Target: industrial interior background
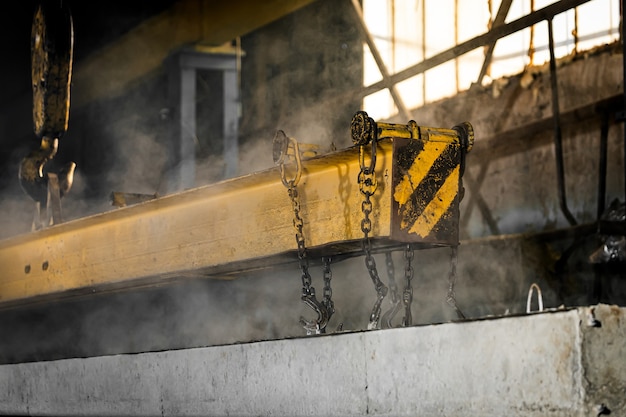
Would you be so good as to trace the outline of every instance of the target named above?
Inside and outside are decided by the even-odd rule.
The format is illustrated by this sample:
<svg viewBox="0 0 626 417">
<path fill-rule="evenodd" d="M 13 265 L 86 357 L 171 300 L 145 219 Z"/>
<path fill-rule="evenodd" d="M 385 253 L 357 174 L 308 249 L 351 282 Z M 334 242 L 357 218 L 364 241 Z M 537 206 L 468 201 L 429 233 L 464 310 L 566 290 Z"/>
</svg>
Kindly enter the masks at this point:
<svg viewBox="0 0 626 417">
<path fill-rule="evenodd" d="M 539 285 L 545 308 L 573 307 L 603 303 L 623 306 L 626 302 L 624 222 L 624 68 L 621 29 L 621 2 L 600 0 L 547 2 L 492 0 L 470 2 L 488 11 L 486 19 L 463 19 L 463 2 L 384 1 L 399 16 L 411 12 L 424 18 L 413 23 L 419 35 L 422 26 L 437 27 L 443 38 L 466 24 L 474 29 L 470 34 L 457 33 L 449 44 L 423 52 L 403 68 L 393 67 L 391 46 L 403 44 L 361 21 L 360 3 L 347 0 L 248 1 L 155 0 L 90 2 L 69 1 L 74 23 L 74 64 L 69 125 L 49 170 L 71 161 L 77 163 L 73 189 L 61 200 L 65 222 L 119 209 L 111 203 L 113 191 L 159 197 L 272 168 L 272 139 L 279 128 L 299 141 L 330 150 L 351 147 L 350 120 L 361 109 L 380 121 L 447 127 L 469 120 L 474 127 L 475 143 L 466 160 L 460 215 L 458 264 L 452 265 L 449 247 L 415 251 L 412 313 L 414 325 L 450 322 L 458 318 L 446 300 L 451 268 L 457 268 L 456 301 L 468 319 L 524 314 L 531 284 Z M 297 318 L 312 314 L 300 301 L 300 272 L 295 262 L 288 267 L 243 272 L 233 280 L 183 279 L 167 285 L 13 306 L 0 310 L 0 365 L 70 358 L 169 350 L 298 337 L 304 333 Z M 3 62 L 1 70 L 0 239 L 32 233 L 33 202 L 20 188 L 17 176 L 20 160 L 39 143 L 33 132 L 30 69 L 31 24 L 37 1 L 20 1 L 1 15 Z M 355 331 L 366 330 L 374 291 L 360 256 L 338 262 L 333 268 L 333 296 L 337 310 L 328 328 Z M 546 26 L 557 8 L 569 17 L 565 38 L 556 41 L 559 58 L 550 69 Z M 525 38 L 510 50 L 494 47 L 513 21 L 520 21 Z M 611 235 L 615 257 L 609 260 L 598 255 L 609 236 L 599 223 L 609 212 L 620 222 Z M 372 66 L 372 39 L 384 58 L 377 87 L 368 89 L 365 81 Z M 513 55 L 527 64 L 515 73 L 494 76 L 493 66 Z M 604 33 L 584 37 L 572 21 L 583 27 L 586 20 L 605 21 Z M 558 73 L 559 123 L 556 128 L 550 77 Z M 439 84 L 456 86 L 444 97 L 429 100 L 425 90 Z M 208 58 L 217 56 L 237 71 L 229 77 Z M 480 58 L 471 70 L 462 65 L 462 56 L 471 52 Z M 178 64 L 188 57 L 197 65 L 189 76 Z M 363 98 L 385 90 L 401 92 L 400 97 Z M 444 9 L 443 17 L 420 15 L 422 8 Z M 313 266 L 313 281 L 321 289 L 321 267 Z M 389 112 L 375 110 L 375 100 L 391 103 Z M 465 87 L 459 85 L 459 76 L 474 79 Z M 562 158 L 564 176 L 558 178 L 559 152 Z M 537 41 L 527 26 L 536 21 Z M 402 251 L 395 253 L 398 271 L 402 262 Z M 196 104 L 185 114 L 184 99 Z M 450 71 L 433 72 L 444 63 Z M 386 26 L 393 18 L 380 15 Z M 407 87 L 404 80 L 419 80 Z M 422 37 L 414 41 L 422 49 Z"/>
</svg>

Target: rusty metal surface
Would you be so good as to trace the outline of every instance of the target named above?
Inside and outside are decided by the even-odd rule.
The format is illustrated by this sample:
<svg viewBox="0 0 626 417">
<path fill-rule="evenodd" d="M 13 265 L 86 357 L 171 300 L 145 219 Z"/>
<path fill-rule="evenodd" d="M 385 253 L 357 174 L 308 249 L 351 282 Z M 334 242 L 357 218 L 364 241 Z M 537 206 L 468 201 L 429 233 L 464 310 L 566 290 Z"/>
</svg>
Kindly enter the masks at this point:
<svg viewBox="0 0 626 417">
<path fill-rule="evenodd" d="M 603 304 L 524 315 L 406 328 L 337 334 L 263 342 L 128 355 L 120 355 L 0 366 L 0 414 L 99 415 L 277 415 L 346 416 L 351 415 L 442 416 L 482 416 L 489 415 L 563 417 L 598 415 L 602 411 L 621 416 L 626 410 L 623 394 L 625 386 L 626 325 L 624 308 Z"/>
<path fill-rule="evenodd" d="M 32 229 L 37 230 L 63 221 L 61 211 L 61 198 L 71 189 L 76 164 L 72 162 L 66 163 L 58 173 L 46 172 L 45 165 L 56 155 L 59 141 L 66 132 L 68 127 L 70 104 L 70 89 L 72 74 L 73 52 L 73 28 L 72 17 L 67 3 L 54 4 L 49 2 L 40 2 L 33 17 L 31 37 L 31 69 L 33 102 L 32 111 L 34 132 L 41 144 L 24 157 L 20 163 L 18 175 L 21 186 L 25 193 L 35 201 L 35 212 Z M 42 209 L 46 214 L 42 216 Z"/>
<path fill-rule="evenodd" d="M 33 116 L 34 130 L 37 137 L 44 137 L 59 138 L 67 131 L 69 118 L 70 98 L 70 88 L 72 71 L 73 49 L 73 29 L 72 18 L 67 3 L 54 4 L 46 1 L 40 3 L 35 13 L 32 26 L 31 57 L 33 100 Z"/>
</svg>

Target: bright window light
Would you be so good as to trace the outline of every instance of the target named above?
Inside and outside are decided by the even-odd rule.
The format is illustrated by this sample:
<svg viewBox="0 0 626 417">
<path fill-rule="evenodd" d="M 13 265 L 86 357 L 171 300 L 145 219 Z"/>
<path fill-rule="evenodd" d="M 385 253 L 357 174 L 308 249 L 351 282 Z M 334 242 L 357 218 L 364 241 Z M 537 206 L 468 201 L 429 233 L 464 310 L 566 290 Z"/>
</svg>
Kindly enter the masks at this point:
<svg viewBox="0 0 626 417">
<path fill-rule="evenodd" d="M 363 0 L 363 14 L 367 26 L 390 74 L 394 74 L 465 41 L 486 33 L 500 6 L 501 0 L 486 0 L 478 2 L 473 0 Z M 555 54 L 557 58 L 584 51 L 619 40 L 620 0 L 592 0 L 576 8 L 555 16 L 553 23 Z M 484 59 L 484 48 L 481 47 L 397 84 L 396 88 L 405 105 L 410 109 L 446 98 L 468 89 L 477 82 Z M 549 60 L 548 37 L 548 22 L 542 21 L 534 26 L 500 39 L 496 44 L 489 70 L 483 84 L 495 79 L 520 74 L 530 65 L 542 65 Z M 389 118 L 397 114 L 398 110 L 388 91 L 384 90 L 364 98 L 363 107 L 373 118 Z M 505 24 L 556 2 L 556 0 L 513 0 Z M 382 75 L 368 47 L 364 44 L 364 74 L 363 85 L 367 86 L 382 80 Z"/>
</svg>

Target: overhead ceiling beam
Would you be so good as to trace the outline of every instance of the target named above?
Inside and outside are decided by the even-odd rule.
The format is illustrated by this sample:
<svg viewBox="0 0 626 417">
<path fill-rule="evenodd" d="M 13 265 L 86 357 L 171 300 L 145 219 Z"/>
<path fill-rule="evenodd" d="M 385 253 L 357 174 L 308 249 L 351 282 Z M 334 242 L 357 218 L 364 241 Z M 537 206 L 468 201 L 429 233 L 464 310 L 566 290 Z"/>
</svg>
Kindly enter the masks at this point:
<svg viewBox="0 0 626 417">
<path fill-rule="evenodd" d="M 137 26 L 114 42 L 75 64 L 72 91 L 72 106 L 80 106 L 96 99 L 114 97 L 124 92 L 130 83 L 138 80 L 162 66 L 164 59 L 173 51 L 184 46 L 202 45 L 207 46 L 218 46 L 261 27 L 313 2 L 315 0 L 270 0 L 266 1 L 246 0 L 232 0 L 228 2 L 219 2 L 207 0 L 181 0 L 173 4 L 169 9 Z"/>
<path fill-rule="evenodd" d="M 470 39 L 447 50 L 443 51 L 420 62 L 401 71 L 391 75 L 388 79 L 384 79 L 361 89 L 356 95 L 362 97 L 372 94 L 384 88 L 388 88 L 389 85 L 401 82 L 471 51 L 475 49 L 492 43 L 504 37 L 545 20 L 551 19 L 555 16 L 568 10 L 586 3 L 591 0 L 562 0 L 533 12 L 509 23 L 495 26 L 488 32 Z"/>
</svg>

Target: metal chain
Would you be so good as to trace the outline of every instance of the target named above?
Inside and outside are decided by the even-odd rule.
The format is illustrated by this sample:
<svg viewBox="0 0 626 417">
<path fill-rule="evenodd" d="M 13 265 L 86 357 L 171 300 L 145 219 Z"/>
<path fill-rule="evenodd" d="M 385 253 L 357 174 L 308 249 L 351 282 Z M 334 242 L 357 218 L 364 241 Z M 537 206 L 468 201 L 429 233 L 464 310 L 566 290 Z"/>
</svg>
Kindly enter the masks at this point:
<svg viewBox="0 0 626 417">
<path fill-rule="evenodd" d="M 296 186 L 290 181 L 288 188 L 288 194 L 291 200 L 294 215 L 293 224 L 296 234 L 296 239 L 298 251 L 298 256 L 300 265 L 302 282 L 302 297 L 315 294 L 315 290 L 312 286 L 312 280 L 309 271 L 309 262 L 303 232 L 303 221 L 300 215 L 300 206 L 299 195 Z"/>
<path fill-rule="evenodd" d="M 332 260 L 331 257 L 322 257 L 323 267 L 323 273 L 324 283 L 322 304 L 323 304 L 328 312 L 330 318 L 335 311 L 334 307 L 334 303 L 332 300 L 332 293 L 331 282 L 332 278 L 331 263 Z"/>
<path fill-rule="evenodd" d="M 391 328 L 393 327 L 391 322 L 401 307 L 400 300 L 398 293 L 397 285 L 395 279 L 395 270 L 393 261 L 392 252 L 388 251 L 385 255 L 386 255 L 386 259 L 387 273 L 389 281 L 389 287 L 390 295 L 391 307 L 383 316 L 381 320 L 383 328 Z"/>
<path fill-rule="evenodd" d="M 453 307 L 459 319 L 465 319 L 466 317 L 462 312 L 458 306 L 456 300 L 454 287 L 456 282 L 457 276 L 458 250 L 458 245 L 451 246 L 450 265 L 450 270 L 448 284 L 448 292 L 446 301 L 449 305 Z"/>
<path fill-rule="evenodd" d="M 379 328 L 382 302 L 387 293 L 388 289 L 382 282 L 378 274 L 375 260 L 371 253 L 372 249 L 371 241 L 369 235 L 372 229 L 372 222 L 369 216 L 373 209 L 371 198 L 377 187 L 377 183 L 375 175 L 376 151 L 376 142 L 374 139 L 371 144 L 371 159 L 369 167 L 365 165 L 365 146 L 360 146 L 360 171 L 358 177 L 359 188 L 364 197 L 361 207 L 364 217 L 361 223 L 361 229 L 364 235 L 362 242 L 363 250 L 365 254 L 365 262 L 368 272 L 373 283 L 377 294 L 377 299 L 373 307 L 368 325 L 368 329 L 375 329 Z"/>
<path fill-rule="evenodd" d="M 405 287 L 403 293 L 403 302 L 405 309 L 405 315 L 403 319 L 402 325 L 405 327 L 412 326 L 412 321 L 411 306 L 413 298 L 413 290 L 411 282 L 413 278 L 414 274 L 414 270 L 412 266 L 412 262 L 414 258 L 414 251 L 409 244 L 407 244 L 404 252 L 405 262 Z"/>
<path fill-rule="evenodd" d="M 330 258 L 324 265 L 324 279 L 325 283 L 324 290 L 324 298 L 321 303 L 317 300 L 310 273 L 309 272 L 309 261 L 303 231 L 303 225 L 304 223 L 300 214 L 300 201 L 299 194 L 296 187 L 301 175 L 301 168 L 299 156 L 297 154 L 296 159 L 296 173 L 293 179 L 287 179 L 284 164 L 280 164 L 281 180 L 288 190 L 288 194 L 292 203 L 292 207 L 294 215 L 293 223 L 298 251 L 299 264 L 301 269 L 302 289 L 301 300 L 317 312 L 318 316 L 317 320 L 308 321 L 301 317 L 300 322 L 307 332 L 307 334 L 319 334 L 325 332 L 325 328 L 330 318 L 334 312 L 334 306 L 331 299 L 332 293 L 330 286 L 331 273 L 330 272 Z M 294 139 L 293 144 L 296 154 L 298 153 L 297 143 Z"/>
<path fill-rule="evenodd" d="M 318 320 L 308 321 L 301 317 L 300 322 L 307 332 L 308 335 L 315 333 L 320 334 L 325 332 L 325 328 L 334 311 L 331 298 L 325 299 L 320 303 L 316 297 L 315 289 L 312 285 L 312 280 L 309 271 L 309 261 L 303 233 L 303 221 L 300 215 L 300 207 L 299 194 L 292 180 L 288 187 L 288 192 L 291 199 L 294 213 L 294 217 L 293 224 L 296 231 L 296 236 L 302 281 L 302 301 L 317 312 L 318 316 Z M 333 294 L 330 289 L 330 280 L 326 278 L 326 271 L 325 273 L 325 280 L 324 295 L 329 297 Z M 330 268 L 328 263 L 328 269 Z"/>
</svg>

